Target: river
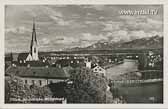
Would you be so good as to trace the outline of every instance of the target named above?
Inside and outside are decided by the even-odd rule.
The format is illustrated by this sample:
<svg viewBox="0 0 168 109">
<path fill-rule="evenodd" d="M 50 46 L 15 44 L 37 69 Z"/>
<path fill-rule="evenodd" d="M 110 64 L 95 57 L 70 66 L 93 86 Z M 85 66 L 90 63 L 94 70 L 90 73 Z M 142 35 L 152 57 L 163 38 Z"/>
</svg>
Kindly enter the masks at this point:
<svg viewBox="0 0 168 109">
<path fill-rule="evenodd" d="M 122 64 L 114 65 L 113 67 L 106 69 L 106 74 L 108 79 L 114 79 L 115 77 L 125 73 L 136 71 L 138 70 L 138 61 L 137 60 L 125 59 L 124 58 L 124 62 Z"/>
<path fill-rule="evenodd" d="M 159 82 L 157 83 L 140 84 L 138 85 L 120 85 L 116 86 L 118 90 L 118 95 L 120 95 L 124 97 L 126 99 L 127 103 L 162 103 L 163 101 L 163 83 L 161 82 Z M 138 62 L 135 60 L 131 60 L 125 59 L 123 63 L 118 65 L 116 65 L 106 70 L 106 72 L 107 78 L 112 79 L 113 79 L 117 76 L 121 74 L 122 74 L 138 70 Z"/>
</svg>

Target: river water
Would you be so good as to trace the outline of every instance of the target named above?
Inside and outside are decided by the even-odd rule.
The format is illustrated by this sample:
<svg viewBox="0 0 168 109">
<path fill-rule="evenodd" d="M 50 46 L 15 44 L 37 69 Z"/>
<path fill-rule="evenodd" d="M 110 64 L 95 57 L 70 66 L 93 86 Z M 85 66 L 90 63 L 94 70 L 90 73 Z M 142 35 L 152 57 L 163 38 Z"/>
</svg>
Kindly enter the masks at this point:
<svg viewBox="0 0 168 109">
<path fill-rule="evenodd" d="M 133 85 L 120 85 L 116 86 L 118 90 L 118 95 L 120 95 L 124 97 L 126 99 L 127 103 L 162 103 L 163 101 L 163 84 L 162 82 L 158 82 L 158 83 L 139 84 Z M 124 60 L 124 63 L 114 66 L 106 70 L 108 79 L 113 79 L 117 76 L 121 74 L 122 74 L 138 70 L 137 67 L 138 64 L 136 60 Z"/>
<path fill-rule="evenodd" d="M 125 59 L 124 58 L 124 62 L 122 64 L 116 65 L 108 69 L 106 69 L 107 78 L 110 79 L 115 79 L 116 76 L 126 73 L 136 71 L 138 70 L 138 61 L 137 60 Z"/>
</svg>

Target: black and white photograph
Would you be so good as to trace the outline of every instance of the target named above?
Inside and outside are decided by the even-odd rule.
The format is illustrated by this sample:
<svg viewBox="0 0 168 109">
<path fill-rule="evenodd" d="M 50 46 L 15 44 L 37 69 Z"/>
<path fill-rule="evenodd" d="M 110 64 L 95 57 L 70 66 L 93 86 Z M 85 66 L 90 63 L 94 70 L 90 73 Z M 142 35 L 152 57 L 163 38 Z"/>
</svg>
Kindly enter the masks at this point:
<svg viewBox="0 0 168 109">
<path fill-rule="evenodd" d="M 133 4 L 105 4 L 56 4 L 22 5 L 9 4 L 4 6 L 4 89 L 4 104 L 138 104 L 164 104 L 163 89 L 164 76 L 163 71 L 163 49 L 164 51 L 163 42 L 164 36 L 163 32 L 164 24 L 164 9 L 163 4 L 151 5 Z"/>
</svg>

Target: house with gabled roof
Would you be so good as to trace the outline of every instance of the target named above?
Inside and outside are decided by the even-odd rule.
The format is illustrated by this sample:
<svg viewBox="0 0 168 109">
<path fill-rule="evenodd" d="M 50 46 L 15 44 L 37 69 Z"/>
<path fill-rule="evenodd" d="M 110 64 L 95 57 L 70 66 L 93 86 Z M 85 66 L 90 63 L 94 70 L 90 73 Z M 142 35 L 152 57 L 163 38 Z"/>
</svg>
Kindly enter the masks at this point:
<svg viewBox="0 0 168 109">
<path fill-rule="evenodd" d="M 106 70 L 98 65 L 96 66 L 91 70 L 95 73 L 100 74 L 104 76 L 106 76 Z"/>
<path fill-rule="evenodd" d="M 37 85 L 42 87 L 43 86 L 54 83 L 66 81 L 68 79 L 69 75 L 66 73 L 65 73 L 63 69 L 56 67 L 32 67 L 18 66 L 14 67 L 12 66 L 6 70 L 5 75 L 15 75 L 19 77 L 25 84 L 30 85 Z"/>
</svg>

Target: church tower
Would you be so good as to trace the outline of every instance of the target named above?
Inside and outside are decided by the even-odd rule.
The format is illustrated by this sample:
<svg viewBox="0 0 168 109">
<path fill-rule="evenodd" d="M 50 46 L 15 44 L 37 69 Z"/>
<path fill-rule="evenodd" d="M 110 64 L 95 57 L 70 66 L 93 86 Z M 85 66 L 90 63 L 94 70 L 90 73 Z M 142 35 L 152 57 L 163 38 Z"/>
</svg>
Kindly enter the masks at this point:
<svg viewBox="0 0 168 109">
<path fill-rule="evenodd" d="M 33 20 L 33 27 L 32 36 L 30 48 L 30 52 L 32 59 L 32 61 L 36 61 L 39 60 L 38 55 L 38 45 L 36 35 L 35 23 Z"/>
</svg>

